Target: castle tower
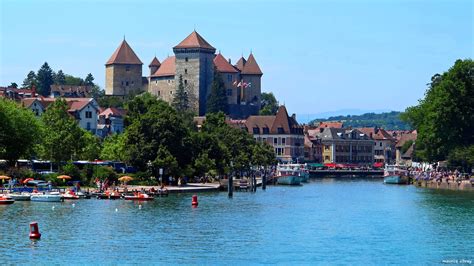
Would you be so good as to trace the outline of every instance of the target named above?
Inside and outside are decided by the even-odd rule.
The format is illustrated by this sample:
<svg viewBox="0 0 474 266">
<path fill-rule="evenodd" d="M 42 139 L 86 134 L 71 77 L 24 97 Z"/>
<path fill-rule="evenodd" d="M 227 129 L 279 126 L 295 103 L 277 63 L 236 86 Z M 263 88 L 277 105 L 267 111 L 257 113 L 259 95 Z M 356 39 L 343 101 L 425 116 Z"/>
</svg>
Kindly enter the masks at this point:
<svg viewBox="0 0 474 266">
<path fill-rule="evenodd" d="M 130 92 L 142 90 L 142 66 L 143 64 L 129 45 L 124 39 L 120 45 L 105 64 L 106 68 L 106 82 L 105 87 L 106 95 L 123 96 L 128 95 Z"/>
<path fill-rule="evenodd" d="M 240 78 L 239 75 L 239 71 L 233 66 L 231 64 L 228 60 L 226 60 L 224 56 L 219 52 L 215 57 L 213 61 L 215 66 L 221 77 L 223 81 L 227 96 L 229 107 L 233 105 L 238 105 L 238 97 L 240 97 L 240 93 L 238 87 L 234 84 L 238 82 Z M 232 110 L 232 108 L 229 109 Z"/>
<path fill-rule="evenodd" d="M 251 52 L 247 60 L 242 60 L 242 63 L 239 59 L 237 66 L 238 69 L 242 65 L 241 74 L 242 83 L 247 84 L 247 86 L 243 92 L 244 94 L 242 98 L 242 102 L 244 102 L 248 105 L 257 106 L 256 110 L 260 110 L 261 85 L 261 78 L 263 74 L 252 53 Z M 241 62 L 241 65 L 238 64 Z"/>
<path fill-rule="evenodd" d="M 158 69 L 161 65 L 161 64 L 157 58 L 156 59 L 156 55 L 152 60 L 150 64 L 149 65 L 150 72 L 150 76 L 154 74 Z"/>
<path fill-rule="evenodd" d="M 199 115 L 205 115 L 206 111 L 206 105 L 207 99 L 213 79 L 214 67 L 213 63 L 214 55 L 216 49 L 209 44 L 206 40 L 195 31 L 194 31 L 177 45 L 173 49 L 175 56 L 176 72 L 175 79 L 178 80 L 181 75 L 185 86 L 192 93 L 197 100 L 196 107 Z M 178 82 L 174 83 L 178 86 Z"/>
</svg>

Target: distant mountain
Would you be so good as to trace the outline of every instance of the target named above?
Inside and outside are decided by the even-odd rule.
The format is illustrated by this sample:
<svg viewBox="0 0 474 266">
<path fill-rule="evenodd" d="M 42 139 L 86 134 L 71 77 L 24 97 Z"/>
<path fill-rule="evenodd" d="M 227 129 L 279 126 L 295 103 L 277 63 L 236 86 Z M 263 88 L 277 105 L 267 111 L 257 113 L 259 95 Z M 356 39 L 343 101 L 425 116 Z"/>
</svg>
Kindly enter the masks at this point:
<svg viewBox="0 0 474 266">
<path fill-rule="evenodd" d="M 367 113 L 359 115 L 345 115 L 333 116 L 326 118 L 321 118 L 312 120 L 307 124 L 316 124 L 320 122 L 329 121 L 341 121 L 344 123 L 344 127 L 378 127 L 383 128 L 389 130 L 411 130 L 412 128 L 405 122 L 401 121 L 400 116 L 401 112 L 392 111 L 390 112 L 385 112 L 377 114 L 375 113 Z"/>
<path fill-rule="evenodd" d="M 308 114 L 297 114 L 297 121 L 300 123 L 307 123 L 315 119 L 326 119 L 330 117 L 338 116 L 353 115 L 361 115 L 367 113 L 378 113 L 389 112 L 392 110 L 386 109 L 377 109 L 372 110 L 364 109 L 366 110 L 360 109 L 339 109 L 341 110 L 330 111 L 318 113 Z"/>
</svg>

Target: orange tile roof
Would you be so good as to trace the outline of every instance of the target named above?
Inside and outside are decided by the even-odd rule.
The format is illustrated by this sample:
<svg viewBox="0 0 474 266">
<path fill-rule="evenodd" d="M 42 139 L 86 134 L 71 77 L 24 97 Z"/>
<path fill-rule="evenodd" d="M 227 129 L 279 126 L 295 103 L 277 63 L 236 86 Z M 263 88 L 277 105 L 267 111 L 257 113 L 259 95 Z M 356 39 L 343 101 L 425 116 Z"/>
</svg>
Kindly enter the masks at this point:
<svg viewBox="0 0 474 266">
<path fill-rule="evenodd" d="M 156 72 L 151 75 L 151 77 L 173 76 L 174 76 L 176 72 L 175 57 L 176 56 L 170 56 L 163 61 L 161 65 Z"/>
<path fill-rule="evenodd" d="M 242 56 L 237 62 L 235 66 L 235 67 L 241 71 L 243 70 L 245 65 L 246 61 Z"/>
<path fill-rule="evenodd" d="M 238 71 L 225 59 L 221 53 L 218 53 L 215 57 L 213 61 L 214 61 L 214 64 L 219 72 L 224 73 L 238 73 Z"/>
<path fill-rule="evenodd" d="M 138 64 L 142 65 L 143 64 L 135 53 L 129 45 L 125 40 L 123 40 L 119 47 L 115 51 L 110 58 L 106 63 L 106 65 L 115 64 Z"/>
<path fill-rule="evenodd" d="M 263 75 L 263 74 L 256 61 L 252 53 L 251 53 L 245 64 L 241 73 L 244 74 Z"/>
<path fill-rule="evenodd" d="M 195 31 L 194 30 L 191 34 L 186 37 L 186 38 L 173 48 L 199 48 L 210 49 L 215 51 L 215 48 L 208 43 L 204 38 Z"/>
<path fill-rule="evenodd" d="M 269 134 L 278 134 L 278 128 L 282 128 L 286 132 L 283 134 L 294 134 L 292 129 L 301 129 L 301 134 L 303 134 L 302 127 L 298 125 L 295 119 L 289 117 L 285 106 L 280 106 L 278 110 L 276 115 L 272 116 L 249 116 L 246 121 L 246 126 L 249 133 L 253 133 L 253 128 L 258 127 L 261 129 L 266 127 L 269 128 Z"/>
<path fill-rule="evenodd" d="M 343 122 L 339 122 L 330 121 L 326 122 L 320 122 L 319 127 L 320 128 L 342 128 L 343 126 Z"/>
<path fill-rule="evenodd" d="M 158 68 L 161 64 L 157 58 L 156 59 L 156 55 L 152 60 L 150 64 L 149 63 L 149 67 L 156 66 L 158 66 Z"/>
</svg>

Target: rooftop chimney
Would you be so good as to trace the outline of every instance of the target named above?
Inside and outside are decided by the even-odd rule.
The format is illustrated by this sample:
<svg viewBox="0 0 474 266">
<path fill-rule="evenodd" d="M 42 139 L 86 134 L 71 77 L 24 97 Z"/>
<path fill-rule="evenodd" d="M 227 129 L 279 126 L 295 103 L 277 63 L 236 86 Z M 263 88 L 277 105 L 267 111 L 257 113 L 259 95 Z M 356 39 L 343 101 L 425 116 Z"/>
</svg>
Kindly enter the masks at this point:
<svg viewBox="0 0 474 266">
<path fill-rule="evenodd" d="M 231 59 L 229 57 L 228 61 L 230 65 L 231 63 Z"/>
</svg>

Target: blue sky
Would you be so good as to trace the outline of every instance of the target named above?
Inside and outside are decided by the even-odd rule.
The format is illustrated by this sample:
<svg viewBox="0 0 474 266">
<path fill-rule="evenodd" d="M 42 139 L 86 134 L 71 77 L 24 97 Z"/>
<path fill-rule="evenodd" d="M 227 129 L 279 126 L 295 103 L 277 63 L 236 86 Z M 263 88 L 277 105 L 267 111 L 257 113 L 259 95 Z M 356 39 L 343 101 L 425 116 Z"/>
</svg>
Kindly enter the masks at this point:
<svg viewBox="0 0 474 266">
<path fill-rule="evenodd" d="M 285 103 L 290 113 L 312 114 L 344 109 L 381 110 L 401 110 L 416 103 L 423 95 L 432 75 L 446 70 L 459 58 L 473 58 L 474 51 L 473 36 L 473 1 L 378 1 L 374 0 L 346 1 L 133 1 L 34 1 L 4 0 L 0 3 L 1 18 L 0 33 L 0 87 L 15 82 L 21 84 L 29 70 L 37 71 L 46 60 L 55 71 L 60 69 L 69 74 L 84 77 L 91 72 L 100 86 L 104 87 L 105 71 L 104 64 L 115 50 L 125 35 L 127 40 L 144 64 L 143 74 L 148 74 L 148 65 L 155 53 L 161 62 L 168 54 L 172 55 L 172 48 L 195 29 L 210 43 L 234 62 L 242 55 L 247 56 L 252 50 L 264 74 L 262 83 L 263 91 L 272 91 L 281 103 Z"/>
</svg>

